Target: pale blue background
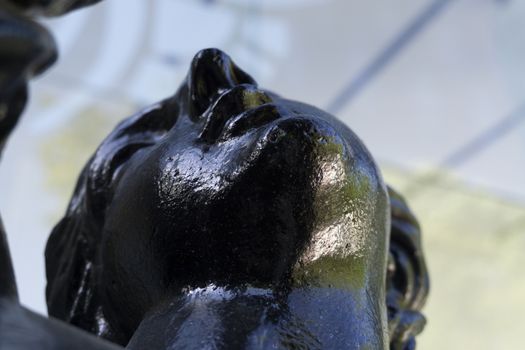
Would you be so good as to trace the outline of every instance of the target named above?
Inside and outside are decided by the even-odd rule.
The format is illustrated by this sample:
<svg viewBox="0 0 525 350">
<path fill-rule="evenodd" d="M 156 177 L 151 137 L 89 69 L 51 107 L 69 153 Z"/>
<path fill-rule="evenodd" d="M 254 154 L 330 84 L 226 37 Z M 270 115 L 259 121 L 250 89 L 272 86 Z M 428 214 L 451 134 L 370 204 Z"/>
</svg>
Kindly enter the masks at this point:
<svg viewBox="0 0 525 350">
<path fill-rule="evenodd" d="M 522 225 L 515 229 L 517 222 L 525 222 L 525 34 L 525 2 L 517 0 L 394 1 L 366 0 L 207 0 L 108 0 L 92 8 L 45 22 L 55 34 L 62 54 L 58 65 L 32 85 L 32 100 L 23 120 L 9 144 L 0 171 L 0 204 L 13 253 L 22 302 L 34 309 L 45 313 L 43 290 L 45 283 L 42 253 L 46 237 L 63 212 L 79 169 L 112 125 L 133 111 L 172 94 L 184 77 L 191 57 L 201 48 L 218 47 L 226 51 L 263 86 L 291 98 L 302 100 L 323 108 L 332 108 L 363 140 L 387 173 L 403 174 L 432 188 L 448 188 L 443 176 L 454 179 L 455 187 L 449 191 L 471 197 L 474 192 L 494 208 L 487 211 L 502 230 L 488 229 L 489 249 L 500 236 L 509 232 L 520 237 L 503 256 L 522 253 L 525 247 Z M 519 344 L 525 302 L 503 310 L 491 304 L 489 287 L 496 283 L 504 290 L 525 285 L 525 273 L 506 276 L 504 266 L 486 275 L 481 267 L 465 266 L 479 256 L 474 249 L 466 263 L 448 249 L 438 250 L 439 243 L 455 237 L 442 234 L 429 219 L 426 239 L 434 287 L 428 310 L 430 325 L 421 339 L 423 349 L 453 348 L 444 337 L 448 329 L 461 329 L 450 336 L 460 344 L 477 344 L 472 348 L 503 349 Z M 476 229 L 469 224 L 480 220 L 468 211 L 478 200 L 454 199 L 459 211 L 447 214 L 451 221 L 465 215 L 466 219 L 457 232 L 470 232 L 469 246 L 477 246 Z M 482 293 L 473 305 L 464 304 L 472 287 Z M 447 289 L 457 291 L 453 299 L 444 300 Z M 464 278 L 480 273 L 474 284 Z M 466 307 L 465 312 L 456 317 L 452 311 Z M 348 86 L 357 86 L 355 93 L 345 92 Z M 465 322 L 475 326 L 461 332 Z M 494 328 L 511 319 L 510 326 Z M 506 222 L 500 212 L 512 215 Z M 424 203 L 434 201 L 427 193 Z M 360 77 L 362 84 L 352 85 Z"/>
</svg>

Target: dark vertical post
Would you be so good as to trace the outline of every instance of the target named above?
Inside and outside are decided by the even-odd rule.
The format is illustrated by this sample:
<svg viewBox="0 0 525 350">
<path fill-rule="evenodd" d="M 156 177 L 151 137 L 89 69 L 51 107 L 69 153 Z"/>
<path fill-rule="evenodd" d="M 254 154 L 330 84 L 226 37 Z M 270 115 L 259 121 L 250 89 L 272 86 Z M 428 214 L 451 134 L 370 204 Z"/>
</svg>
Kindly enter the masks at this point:
<svg viewBox="0 0 525 350">
<path fill-rule="evenodd" d="M 45 29 L 9 6 L 1 4 L 0 9 L 0 157 L 9 136 L 15 127 L 24 108 L 27 100 L 27 80 L 45 69 L 55 60 L 55 45 L 53 39 Z M 0 297 L 18 300 L 18 296 L 13 268 L 5 230 L 0 217 Z"/>
</svg>

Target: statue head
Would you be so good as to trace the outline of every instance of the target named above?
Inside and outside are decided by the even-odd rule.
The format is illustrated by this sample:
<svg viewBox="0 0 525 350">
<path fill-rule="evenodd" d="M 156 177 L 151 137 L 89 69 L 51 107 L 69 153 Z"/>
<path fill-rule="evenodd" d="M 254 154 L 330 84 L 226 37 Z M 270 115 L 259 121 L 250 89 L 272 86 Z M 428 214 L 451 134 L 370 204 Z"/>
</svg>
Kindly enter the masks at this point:
<svg viewBox="0 0 525 350">
<path fill-rule="evenodd" d="M 361 333 L 368 335 L 367 344 L 399 344 L 397 348 L 410 344 L 424 322 L 417 311 L 424 301 L 429 282 L 420 250 L 418 225 L 399 196 L 391 196 L 372 157 L 357 136 L 339 120 L 315 107 L 286 99 L 258 87 L 254 79 L 235 65 L 230 58 L 219 50 L 209 49 L 198 53 L 192 63 L 187 79 L 173 96 L 144 110 L 120 123 L 102 143 L 82 172 L 66 214 L 51 235 L 46 251 L 48 283 L 47 297 L 50 314 L 119 343 L 126 344 L 145 316 L 162 302 L 193 289 L 214 286 L 230 289 L 255 288 L 271 291 L 284 298 L 294 290 L 342 290 L 355 307 L 351 311 Z"/>
</svg>

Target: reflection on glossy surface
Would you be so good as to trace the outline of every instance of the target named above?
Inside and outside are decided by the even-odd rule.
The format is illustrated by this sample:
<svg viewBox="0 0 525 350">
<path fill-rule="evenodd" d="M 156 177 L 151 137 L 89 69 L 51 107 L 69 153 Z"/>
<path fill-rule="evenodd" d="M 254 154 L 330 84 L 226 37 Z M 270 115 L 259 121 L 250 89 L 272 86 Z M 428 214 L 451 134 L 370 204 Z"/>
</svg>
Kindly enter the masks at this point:
<svg viewBox="0 0 525 350">
<path fill-rule="evenodd" d="M 355 134 L 335 118 L 314 107 L 285 99 L 261 88 L 224 53 L 213 49 L 200 51 L 194 59 L 187 78 L 175 95 L 122 122 L 104 141 L 82 173 L 66 215 L 53 232 L 46 251 L 48 283 L 47 295 L 50 314 L 108 339 L 137 349 L 146 348 L 270 348 L 388 348 L 387 318 L 408 322 L 401 312 L 406 308 L 416 312 L 423 304 L 401 303 L 392 296 L 387 316 L 385 280 L 389 277 L 389 286 L 410 299 L 412 280 L 426 274 L 425 266 L 407 276 L 408 266 L 392 256 L 387 277 L 387 260 L 390 225 L 390 206 L 386 187 L 372 158 Z M 396 350 L 412 342 L 420 327 L 406 327 L 390 340 Z M 398 330 L 390 323 L 392 335 Z"/>
</svg>

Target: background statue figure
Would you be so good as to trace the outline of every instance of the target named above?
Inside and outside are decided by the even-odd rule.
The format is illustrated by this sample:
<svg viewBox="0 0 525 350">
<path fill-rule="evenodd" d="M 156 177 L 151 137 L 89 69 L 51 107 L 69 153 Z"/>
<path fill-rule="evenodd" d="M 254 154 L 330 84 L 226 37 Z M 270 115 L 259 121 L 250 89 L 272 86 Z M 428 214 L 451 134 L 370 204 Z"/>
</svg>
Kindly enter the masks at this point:
<svg viewBox="0 0 525 350">
<path fill-rule="evenodd" d="M 0 152 L 2 151 L 10 134 L 14 129 L 25 106 L 27 98 L 27 80 L 45 70 L 56 60 L 56 49 L 54 41 L 45 28 L 32 21 L 27 14 L 36 10 L 50 14 L 58 14 L 68 9 L 80 5 L 83 1 L 33 1 L 0 1 Z M 57 320 L 44 318 L 25 309 L 19 305 L 16 285 L 4 228 L 0 219 L 0 349 L 55 349 L 118 349 L 118 347 L 88 334 Z"/>
</svg>

